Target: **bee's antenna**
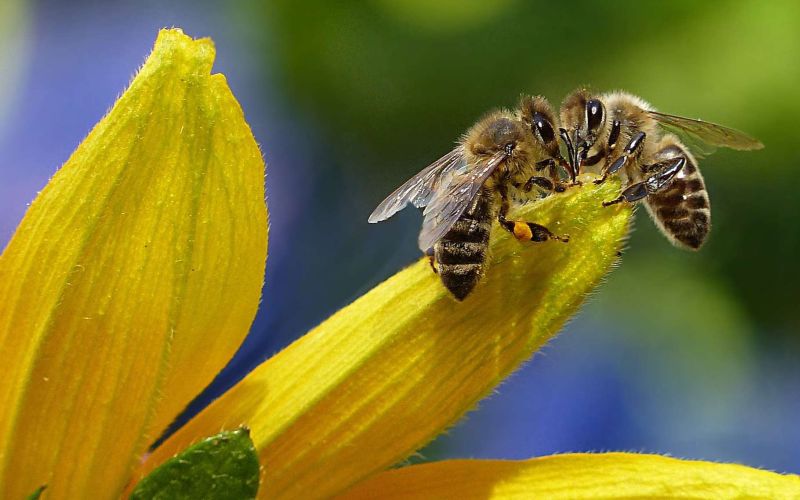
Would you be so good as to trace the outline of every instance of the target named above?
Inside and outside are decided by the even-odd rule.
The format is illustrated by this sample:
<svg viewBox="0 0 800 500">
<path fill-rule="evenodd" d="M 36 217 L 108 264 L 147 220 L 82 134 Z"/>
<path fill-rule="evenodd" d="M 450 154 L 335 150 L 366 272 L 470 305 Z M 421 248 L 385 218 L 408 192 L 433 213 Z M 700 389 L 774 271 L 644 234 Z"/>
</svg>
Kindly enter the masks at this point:
<svg viewBox="0 0 800 500">
<path fill-rule="evenodd" d="M 567 149 L 568 155 L 568 164 L 570 176 L 573 183 L 573 185 L 576 181 L 577 173 L 577 152 L 569 135 L 566 129 L 560 128 L 559 130 L 561 138 L 565 145 Z"/>
</svg>

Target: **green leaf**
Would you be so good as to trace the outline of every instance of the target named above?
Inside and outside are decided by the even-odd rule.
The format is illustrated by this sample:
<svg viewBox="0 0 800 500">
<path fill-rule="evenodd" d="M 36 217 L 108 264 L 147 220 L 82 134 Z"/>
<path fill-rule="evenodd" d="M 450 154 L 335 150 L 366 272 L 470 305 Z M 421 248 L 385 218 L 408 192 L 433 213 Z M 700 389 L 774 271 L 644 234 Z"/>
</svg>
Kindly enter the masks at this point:
<svg viewBox="0 0 800 500">
<path fill-rule="evenodd" d="M 43 485 L 38 488 L 32 493 L 28 496 L 27 495 L 26 500 L 38 500 L 41 496 L 41 495 L 46 488 L 48 486 L 44 485 Z"/>
<path fill-rule="evenodd" d="M 242 428 L 233 431 L 223 432 L 191 446 L 156 469 L 139 483 L 129 497 L 134 500 L 155 499 L 193 499 L 202 498 L 207 500 L 240 499 L 255 498 L 259 484 L 259 463 L 248 429 Z"/>
</svg>

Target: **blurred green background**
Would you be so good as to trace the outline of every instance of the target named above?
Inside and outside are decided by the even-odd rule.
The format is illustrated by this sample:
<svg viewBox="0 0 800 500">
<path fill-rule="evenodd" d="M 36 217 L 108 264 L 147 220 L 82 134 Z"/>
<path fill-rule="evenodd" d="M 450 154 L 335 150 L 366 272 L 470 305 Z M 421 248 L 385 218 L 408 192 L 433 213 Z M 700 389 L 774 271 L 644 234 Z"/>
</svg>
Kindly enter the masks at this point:
<svg viewBox="0 0 800 500">
<path fill-rule="evenodd" d="M 218 47 L 217 71 L 224 72 L 245 110 L 268 163 L 267 185 L 271 219 L 270 254 L 262 309 L 242 350 L 192 411 L 337 309 L 418 257 L 416 237 L 421 217 L 411 209 L 380 225 L 367 225 L 366 216 L 389 191 L 448 150 L 459 134 L 490 108 L 514 106 L 521 93 L 544 94 L 556 105 L 573 88 L 586 84 L 598 90 L 624 89 L 640 95 L 662 111 L 714 121 L 746 131 L 766 143 L 763 151 L 745 153 L 720 150 L 700 163 L 712 200 L 714 226 L 708 244 L 696 255 L 670 247 L 641 210 L 621 265 L 562 334 L 461 423 L 411 460 L 463 457 L 520 458 L 556 452 L 622 450 L 668 453 L 688 458 L 733 461 L 789 472 L 800 473 L 800 309 L 800 203 L 793 176 L 798 165 L 800 5 L 797 1 L 663 2 L 588 2 L 370 0 L 361 3 L 305 2 L 127 2 L 2 0 L 0 12 L 0 238 L 5 244 L 32 198 L 114 100 L 150 48 L 159 27 L 176 25 L 193 36 L 212 36 Z"/>
</svg>

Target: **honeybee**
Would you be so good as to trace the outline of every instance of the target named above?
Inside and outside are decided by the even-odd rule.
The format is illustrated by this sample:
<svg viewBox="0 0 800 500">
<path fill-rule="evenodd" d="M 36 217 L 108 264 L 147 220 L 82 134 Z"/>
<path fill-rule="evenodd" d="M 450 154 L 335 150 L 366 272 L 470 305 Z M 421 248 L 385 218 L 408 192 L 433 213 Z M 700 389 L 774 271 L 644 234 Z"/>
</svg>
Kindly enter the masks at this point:
<svg viewBox="0 0 800 500">
<path fill-rule="evenodd" d="M 595 183 L 602 183 L 611 175 L 624 173 L 629 181 L 618 198 L 602 203 L 607 206 L 622 202 L 632 203 L 644 199 L 646 208 L 663 234 L 676 246 L 696 250 L 702 246 L 710 230 L 710 204 L 706 187 L 695 156 L 711 151 L 708 147 L 726 147 L 738 150 L 752 150 L 764 148 L 761 142 L 739 131 L 717 124 L 658 112 L 640 98 L 625 92 L 614 92 L 598 95 L 579 88 L 563 101 L 560 111 L 561 124 L 560 135 L 566 146 L 570 164 L 574 172 L 579 172 L 583 166 L 597 168 L 601 176 Z M 693 146 L 694 154 L 687 145 Z"/>
<path fill-rule="evenodd" d="M 419 248 L 431 258 L 431 264 L 445 286 L 458 301 L 463 300 L 472 291 L 483 275 L 493 219 L 497 218 L 501 226 L 523 241 L 543 242 L 551 239 L 567 242 L 569 237 L 556 235 L 538 223 L 506 220 L 512 195 L 528 196 L 535 187 L 544 194 L 565 189 L 560 181 L 562 168 L 568 168 L 568 164 L 561 155 L 555 129 L 555 113 L 546 98 L 522 97 L 516 112 L 501 110 L 490 112 L 466 132 L 451 151 L 431 164 L 398 188 L 379 204 L 368 219 L 371 224 L 387 219 L 410 203 L 423 209 L 424 220 L 418 240 Z M 548 176 L 536 175 L 546 169 Z"/>
</svg>

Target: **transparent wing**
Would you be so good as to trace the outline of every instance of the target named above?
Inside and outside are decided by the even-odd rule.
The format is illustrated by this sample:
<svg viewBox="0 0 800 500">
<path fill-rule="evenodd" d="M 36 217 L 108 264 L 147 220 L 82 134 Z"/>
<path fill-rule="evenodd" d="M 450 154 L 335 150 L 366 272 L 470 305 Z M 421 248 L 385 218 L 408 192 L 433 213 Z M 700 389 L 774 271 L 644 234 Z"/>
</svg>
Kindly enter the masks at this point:
<svg viewBox="0 0 800 500">
<path fill-rule="evenodd" d="M 420 249 L 424 252 L 430 248 L 449 231 L 458 219 L 462 216 L 476 196 L 486 180 L 505 158 L 504 153 L 498 153 L 487 161 L 475 165 L 463 172 L 454 174 L 447 188 L 435 192 L 424 212 L 423 226 L 418 241 Z"/>
<path fill-rule="evenodd" d="M 752 150 L 764 148 L 761 142 L 740 131 L 714 123 L 651 111 L 647 111 L 649 115 L 671 131 L 679 131 L 689 135 L 708 146 L 717 147 L 725 147 L 737 150 Z M 695 143 L 695 149 L 700 148 L 698 152 L 703 153 L 703 146 L 694 141 L 688 141 Z"/>
<path fill-rule="evenodd" d="M 387 219 L 405 207 L 409 202 L 419 208 L 427 205 L 436 191 L 447 185 L 453 173 L 464 168 L 465 164 L 463 147 L 460 145 L 421 171 L 398 188 L 379 204 L 369 217 L 368 222 L 375 223 Z"/>
<path fill-rule="evenodd" d="M 681 142 L 689 149 L 697 160 L 701 160 L 714 153 L 718 148 L 700 139 L 695 135 L 688 132 L 681 128 L 661 123 L 660 124 L 662 128 L 678 137 Z"/>
</svg>

